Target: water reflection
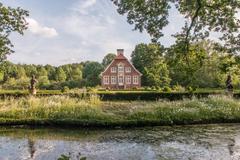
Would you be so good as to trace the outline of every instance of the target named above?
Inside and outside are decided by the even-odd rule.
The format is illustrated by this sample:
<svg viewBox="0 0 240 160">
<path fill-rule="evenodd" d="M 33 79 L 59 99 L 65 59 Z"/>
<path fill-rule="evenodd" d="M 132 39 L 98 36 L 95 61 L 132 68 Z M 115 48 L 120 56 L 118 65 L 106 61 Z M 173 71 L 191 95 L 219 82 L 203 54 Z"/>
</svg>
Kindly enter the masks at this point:
<svg viewBox="0 0 240 160">
<path fill-rule="evenodd" d="M 199 160 L 213 159 L 234 160 L 240 159 L 240 125 L 235 124 L 233 125 L 216 125 L 194 126 L 160 127 L 155 127 L 128 129 L 102 130 L 73 129 L 39 128 L 30 128 L 26 129 L 14 128 L 0 128 L 0 159 L 9 159 L 20 160 L 24 159 L 29 160 L 33 159 L 36 160 L 50 160 L 59 158 L 63 153 L 73 159 L 78 159 L 85 156 L 88 159 L 115 159 L 137 159 L 144 160 L 175 159 L 180 160 L 184 159 Z"/>
<path fill-rule="evenodd" d="M 29 149 L 30 157 L 33 158 L 35 151 L 34 143 L 35 143 L 33 139 L 29 138 L 28 139 L 28 143 Z"/>
</svg>

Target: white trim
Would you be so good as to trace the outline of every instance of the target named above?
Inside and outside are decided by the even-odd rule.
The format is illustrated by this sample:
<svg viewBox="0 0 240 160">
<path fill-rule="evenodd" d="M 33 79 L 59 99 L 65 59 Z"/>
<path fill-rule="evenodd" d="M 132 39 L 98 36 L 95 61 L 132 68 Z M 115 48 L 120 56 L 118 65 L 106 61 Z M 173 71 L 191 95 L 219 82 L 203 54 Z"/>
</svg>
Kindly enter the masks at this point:
<svg viewBox="0 0 240 160">
<path fill-rule="evenodd" d="M 107 85 L 108 83 L 109 85 L 109 76 L 103 76 L 103 84 Z"/>
<path fill-rule="evenodd" d="M 127 73 L 131 73 L 131 67 L 125 67 L 125 72 Z"/>
<path fill-rule="evenodd" d="M 117 67 L 112 66 L 110 70 L 111 70 L 111 73 L 117 73 Z"/>
<path fill-rule="evenodd" d="M 135 75 L 133 77 L 133 84 L 139 84 L 139 76 Z"/>
<path fill-rule="evenodd" d="M 100 75 L 101 77 L 103 73 L 107 71 L 110 66 L 112 65 L 115 60 L 114 58 L 111 63 L 108 65 L 104 71 L 100 73 Z"/>
<path fill-rule="evenodd" d="M 125 70 L 124 63 L 120 62 L 118 65 L 118 73 L 124 73 L 124 68 Z"/>
<path fill-rule="evenodd" d="M 122 75 L 118 75 L 118 85 L 124 85 L 124 76 Z M 119 81 L 121 78 L 122 81 L 121 82 Z"/>
<path fill-rule="evenodd" d="M 125 83 L 127 84 L 131 84 L 131 77 L 132 76 L 128 75 L 126 76 L 125 77 Z"/>
<path fill-rule="evenodd" d="M 111 76 L 111 82 L 110 80 L 111 84 L 117 84 L 117 77 L 115 76 Z M 114 78 L 114 83 L 113 81 Z"/>
</svg>

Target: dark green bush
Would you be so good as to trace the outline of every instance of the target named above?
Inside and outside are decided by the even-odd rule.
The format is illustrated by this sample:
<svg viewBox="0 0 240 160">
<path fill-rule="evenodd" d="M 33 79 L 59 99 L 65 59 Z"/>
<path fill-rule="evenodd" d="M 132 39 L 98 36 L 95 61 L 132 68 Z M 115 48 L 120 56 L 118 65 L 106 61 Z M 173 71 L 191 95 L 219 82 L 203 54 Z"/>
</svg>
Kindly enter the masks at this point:
<svg viewBox="0 0 240 160">
<path fill-rule="evenodd" d="M 96 94 L 104 101 L 126 100 L 127 101 L 141 100 L 148 101 L 155 101 L 160 99 L 173 100 L 181 100 L 186 98 L 190 98 L 194 97 L 199 98 L 204 98 L 209 96 L 210 95 L 217 95 L 224 94 L 224 91 L 206 91 L 184 92 L 171 92 L 149 91 L 123 91 L 125 90 L 119 91 L 112 91 L 100 90 L 96 91 L 89 87 L 87 92 L 79 91 L 74 92 L 71 90 L 66 92 L 62 92 L 62 90 L 38 90 L 37 92 L 37 96 L 45 96 L 62 95 L 66 95 L 72 97 L 81 98 L 85 98 L 92 94 Z M 20 97 L 29 96 L 29 94 L 27 90 L 24 91 L 20 90 L 15 90 L 11 91 L 0 91 L 0 98 L 13 97 Z M 236 92 L 233 96 L 236 98 L 240 98 L 240 92 Z M 68 90 L 66 86 L 64 91 Z"/>
<path fill-rule="evenodd" d="M 172 89 L 169 87 L 167 86 L 163 88 L 163 91 L 166 92 L 171 92 Z"/>
<path fill-rule="evenodd" d="M 220 94 L 222 93 L 212 92 L 153 92 L 140 91 L 138 92 L 127 92 L 121 91 L 123 92 L 98 92 L 97 94 L 99 95 L 102 100 L 128 100 L 130 101 L 135 100 L 154 101 L 161 99 L 174 100 L 181 100 L 185 98 L 190 98 L 194 97 L 199 98 L 204 98 L 209 96 L 210 95 L 215 95 Z"/>
<path fill-rule="evenodd" d="M 70 89 L 68 88 L 70 87 L 64 86 L 61 91 L 63 93 L 69 92 Z"/>
</svg>

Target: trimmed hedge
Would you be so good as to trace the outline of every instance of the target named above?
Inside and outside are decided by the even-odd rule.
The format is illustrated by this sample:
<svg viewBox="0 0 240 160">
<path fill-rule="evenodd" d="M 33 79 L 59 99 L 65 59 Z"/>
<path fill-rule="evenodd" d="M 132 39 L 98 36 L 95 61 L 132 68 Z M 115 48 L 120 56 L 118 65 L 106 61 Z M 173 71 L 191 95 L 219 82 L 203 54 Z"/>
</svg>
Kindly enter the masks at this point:
<svg viewBox="0 0 240 160">
<path fill-rule="evenodd" d="M 169 101 L 178 100 L 182 100 L 186 98 L 190 98 L 194 97 L 199 98 L 205 98 L 211 95 L 221 95 L 225 94 L 224 91 L 219 92 L 221 91 L 215 92 L 217 91 L 209 92 L 202 92 L 204 91 L 198 92 L 167 92 L 147 91 L 107 91 L 80 93 L 63 93 L 59 90 L 39 90 L 36 96 L 39 97 L 51 96 L 60 95 L 74 97 L 79 99 L 88 97 L 92 94 L 95 94 L 99 96 L 101 100 L 106 101 L 132 101 L 139 100 L 150 101 L 154 101 L 162 99 L 171 100 Z M 9 98 L 14 98 L 25 97 L 29 96 L 29 95 L 28 91 L 0 91 L 0 99 Z M 234 98 L 240 98 L 240 92 L 237 92 L 233 94 Z"/>
<path fill-rule="evenodd" d="M 0 91 L 0 99 L 9 98 L 14 98 L 25 97 L 29 96 L 29 92 L 26 90 L 2 90 L 4 91 Z M 58 95 L 62 95 L 62 92 L 58 90 L 42 90 L 38 91 L 36 96 L 49 96 Z"/>
<path fill-rule="evenodd" d="M 213 92 L 195 92 L 197 93 L 184 92 L 178 93 L 180 92 L 114 92 L 104 92 L 106 93 L 100 92 L 102 93 L 96 93 L 100 96 L 101 100 L 105 101 L 110 100 L 108 101 L 117 100 L 125 100 L 130 101 L 135 100 L 154 101 L 161 99 L 165 99 L 173 101 L 174 100 L 181 100 L 185 98 L 190 98 L 194 97 L 199 98 L 205 98 L 211 95 L 220 95 L 223 93 Z"/>
<path fill-rule="evenodd" d="M 40 92 L 39 90 L 35 96 L 38 97 L 56 96 L 68 96 L 81 99 L 88 97 L 92 94 L 90 93 L 63 93 L 59 90 L 40 90 Z M 26 97 L 30 96 L 29 92 L 27 91 L 11 91 L 1 92 L 0 90 L 0 99 L 17 98 Z"/>
</svg>

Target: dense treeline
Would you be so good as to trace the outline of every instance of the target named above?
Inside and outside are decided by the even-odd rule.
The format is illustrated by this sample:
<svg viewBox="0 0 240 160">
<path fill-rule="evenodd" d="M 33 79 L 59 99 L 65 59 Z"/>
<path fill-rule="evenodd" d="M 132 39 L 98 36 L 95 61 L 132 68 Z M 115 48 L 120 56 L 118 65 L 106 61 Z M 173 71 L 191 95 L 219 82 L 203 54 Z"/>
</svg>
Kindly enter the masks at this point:
<svg viewBox="0 0 240 160">
<path fill-rule="evenodd" d="M 100 85 L 100 74 L 103 70 L 105 66 L 111 62 L 115 55 L 110 53 L 104 58 L 102 63 L 92 61 L 88 61 L 79 63 L 69 64 L 58 66 L 58 67 L 50 65 L 36 65 L 18 64 L 14 64 L 8 61 L 1 64 L 0 73 L 0 83 L 2 89 L 28 89 L 29 84 L 31 76 L 34 74 L 38 81 L 38 88 L 43 89 L 62 89 L 65 87 L 72 89 L 72 88 L 93 87 Z"/>
<path fill-rule="evenodd" d="M 174 45 L 169 48 L 165 48 L 158 44 L 140 44 L 136 46 L 132 54 L 132 61 L 138 70 L 143 73 L 142 82 L 144 86 L 157 87 L 170 87 L 178 89 L 185 88 L 224 88 L 227 75 L 232 75 L 232 83 L 235 88 L 239 86 L 240 80 L 239 78 L 240 74 L 240 57 L 235 54 L 228 53 L 226 49 L 219 44 L 211 41 L 201 41 L 201 42 L 190 43 L 188 54 L 184 54 L 183 46 L 179 44 Z"/>
<path fill-rule="evenodd" d="M 70 64 L 64 65 L 57 67 L 49 65 L 30 65 L 14 64 L 9 62 L 5 62 L 2 66 L 1 79 L 1 85 L 3 89 L 27 89 L 29 85 L 31 75 L 35 75 L 38 81 L 38 87 L 41 89 L 62 89 L 65 85 L 69 88 L 73 88 L 87 86 L 94 86 L 98 84 L 98 80 L 92 80 L 95 76 L 101 72 L 102 66 L 97 62 L 88 62 L 76 64 Z M 94 72 L 90 73 L 94 70 Z M 96 68 L 96 70 L 93 69 Z"/>
<path fill-rule="evenodd" d="M 148 87 L 165 90 L 166 91 L 170 90 L 170 88 L 182 91 L 188 88 L 224 88 L 226 77 L 229 73 L 232 76 L 234 88 L 238 87 L 240 82 L 239 77 L 240 73 L 240 57 L 237 55 L 231 54 L 227 52 L 217 44 L 210 41 L 201 41 L 203 42 L 193 43 L 189 46 L 190 50 L 188 54 L 186 55 L 181 52 L 181 46 L 177 45 L 174 45 L 169 48 L 154 43 L 148 44 L 138 44 L 135 48 L 131 55 L 131 60 L 134 66 L 143 74 L 142 79 L 142 85 Z M 31 75 L 35 75 L 38 80 L 38 87 L 41 89 L 62 89 L 65 87 L 71 88 L 94 87 L 100 85 L 100 74 L 109 63 L 114 59 L 115 55 L 110 53 L 105 56 L 102 63 L 90 61 L 72 64 L 68 64 L 56 67 L 57 66 L 45 65 L 37 65 L 15 64 L 8 62 L 4 62 L 1 66 L 1 75 L 0 73 L 1 87 L 4 89 L 26 89 L 28 88 Z"/>
</svg>

